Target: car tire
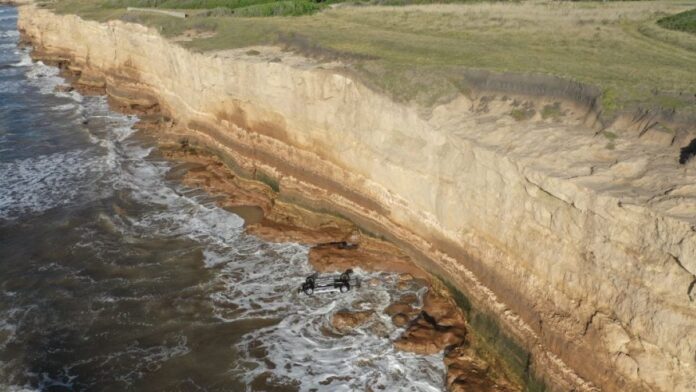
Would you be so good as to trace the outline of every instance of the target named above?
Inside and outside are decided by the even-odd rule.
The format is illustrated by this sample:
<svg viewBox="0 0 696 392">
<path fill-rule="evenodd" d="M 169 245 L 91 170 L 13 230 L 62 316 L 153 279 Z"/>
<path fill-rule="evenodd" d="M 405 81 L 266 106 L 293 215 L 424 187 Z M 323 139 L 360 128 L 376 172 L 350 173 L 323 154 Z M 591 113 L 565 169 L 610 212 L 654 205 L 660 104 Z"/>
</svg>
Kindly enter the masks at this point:
<svg viewBox="0 0 696 392">
<path fill-rule="evenodd" d="M 308 296 L 313 294 L 314 290 L 312 286 L 306 286 L 303 288 L 303 292 Z"/>
<path fill-rule="evenodd" d="M 341 293 L 345 293 L 349 291 L 350 289 L 350 288 L 349 284 L 345 283 L 340 286 L 340 291 Z"/>
</svg>

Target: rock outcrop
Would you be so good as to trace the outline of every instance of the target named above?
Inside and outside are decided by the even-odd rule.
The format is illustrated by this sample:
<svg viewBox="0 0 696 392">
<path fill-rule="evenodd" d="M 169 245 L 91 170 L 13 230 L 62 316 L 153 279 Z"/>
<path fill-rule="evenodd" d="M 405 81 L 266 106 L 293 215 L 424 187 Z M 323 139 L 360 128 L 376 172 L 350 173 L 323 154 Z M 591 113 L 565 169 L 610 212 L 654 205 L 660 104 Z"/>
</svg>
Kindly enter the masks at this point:
<svg viewBox="0 0 696 392">
<path fill-rule="evenodd" d="M 522 390 L 519 385 L 512 384 L 507 378 L 473 349 L 472 338 L 467 335 L 467 324 L 462 311 L 448 294 L 437 293 L 431 286 L 424 296 L 422 307 L 418 303 L 418 297 L 414 295 L 403 295 L 383 311 L 391 316 L 395 325 L 400 326 L 397 321 L 404 320 L 405 332 L 393 343 L 396 349 L 426 355 L 431 355 L 445 352 L 445 363 L 447 370 L 446 383 L 447 391 L 505 392 L 514 392 Z"/>
<path fill-rule="evenodd" d="M 331 319 L 331 324 L 334 329 L 343 334 L 349 333 L 369 320 L 375 314 L 372 310 L 359 311 L 339 310 L 338 312 L 334 313 Z"/>
<path fill-rule="evenodd" d="M 174 124 L 161 134 L 163 139 L 207 149 L 243 175 L 265 181 L 281 194 L 283 201 L 341 215 L 403 247 L 421 265 L 450 285 L 460 305 L 467 309 L 472 329 L 495 341 L 515 342 L 509 361 L 527 378 L 538 378 L 553 390 L 660 391 L 696 391 L 696 185 L 696 163 L 679 164 L 679 146 L 688 144 L 683 132 L 665 140 L 654 127 L 638 135 L 599 133 L 586 127 L 586 107 L 553 99 L 516 97 L 501 94 L 460 97 L 425 114 L 418 108 L 393 101 L 344 74 L 339 64 L 320 64 L 271 48 L 264 49 L 282 61 L 268 61 L 269 55 L 248 56 L 241 50 L 203 54 L 189 52 L 146 27 L 115 21 L 101 24 L 27 5 L 21 7 L 19 25 L 26 39 L 34 43 L 36 57 L 69 66 L 82 85 L 104 90 L 125 109 L 165 114 Z M 538 110 L 552 104 L 561 118 L 543 119 Z M 533 115 L 514 116 L 520 106 Z"/>
</svg>

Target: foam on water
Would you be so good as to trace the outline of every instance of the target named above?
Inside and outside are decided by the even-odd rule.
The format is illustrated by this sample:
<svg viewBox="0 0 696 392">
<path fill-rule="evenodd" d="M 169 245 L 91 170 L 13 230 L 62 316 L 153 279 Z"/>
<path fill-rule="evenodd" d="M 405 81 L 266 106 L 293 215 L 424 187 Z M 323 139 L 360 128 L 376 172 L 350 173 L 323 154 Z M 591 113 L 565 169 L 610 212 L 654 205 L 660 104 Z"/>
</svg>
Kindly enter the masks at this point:
<svg viewBox="0 0 696 392">
<path fill-rule="evenodd" d="M 11 66 L 18 67 L 28 67 L 32 65 L 33 63 L 32 59 L 27 55 L 23 56 L 21 58 L 18 62 L 11 64 Z"/>
<path fill-rule="evenodd" d="M 12 162 L 0 163 L 0 188 L 4 190 L 0 195 L 0 218 L 8 219 L 26 214 L 31 212 L 38 213 L 60 205 L 71 203 L 88 190 L 85 186 L 73 186 L 79 184 L 79 180 L 100 169 L 100 159 L 91 157 L 84 150 L 65 153 L 60 153 Z"/>
<path fill-rule="evenodd" d="M 125 148 L 118 144 L 133 134 L 136 118 L 110 112 L 105 97 L 90 97 L 87 101 L 78 93 L 74 91 L 67 93 L 54 92 L 57 86 L 65 83 L 57 68 L 45 65 L 41 62 L 32 62 L 28 52 L 22 51 L 20 64 L 28 68 L 25 75 L 29 85 L 35 87 L 42 94 L 47 94 L 70 99 L 67 103 L 55 106 L 49 109 L 63 115 L 65 119 L 72 119 L 77 129 L 85 119 L 98 118 L 109 127 L 110 132 L 105 135 L 90 135 L 91 142 L 107 151 L 104 155 L 95 148 L 87 148 L 79 150 L 50 154 L 22 160 L 0 163 L 0 189 L 4 189 L 0 196 L 0 219 L 11 219 L 30 213 L 39 213 L 58 206 L 65 205 L 81 200 L 99 197 L 100 193 L 95 191 L 97 181 L 118 182 L 119 178 L 112 179 L 110 174 L 120 169 L 120 156 Z M 141 158 L 149 153 L 149 149 L 132 149 L 131 154 Z M 5 83 L 18 89 L 23 87 L 17 83 L 13 84 Z"/>
<path fill-rule="evenodd" d="M 254 284 L 249 286 L 247 279 L 230 279 L 227 293 L 238 292 L 226 298 L 230 303 L 239 305 L 244 311 L 242 317 L 267 315 L 266 309 L 275 309 L 282 318 L 279 324 L 247 334 L 236 348 L 245 359 L 235 370 L 249 383 L 269 370 L 279 382 L 294 383 L 303 391 L 315 390 L 322 391 L 384 390 L 391 391 L 438 391 L 442 389 L 444 370 L 442 355 L 423 356 L 396 351 L 391 341 L 399 336 L 404 330 L 394 326 L 384 310 L 403 290 L 396 290 L 396 277 L 391 274 L 368 274 L 362 271 L 356 272 L 365 279 L 379 279 L 383 284 L 377 288 L 363 287 L 345 294 L 306 296 L 295 291 L 302 277 L 298 272 L 308 268 L 304 264 L 297 268 L 274 268 L 262 279 L 259 273 Z M 336 332 L 331 325 L 331 317 L 338 310 L 356 308 L 375 311 L 375 317 L 346 336 Z M 303 264 L 307 259 L 297 257 L 297 262 Z M 266 354 L 262 359 L 258 356 L 259 349 Z"/>
<path fill-rule="evenodd" d="M 11 30 L 9 31 L 0 31 L 0 38 L 14 38 L 19 37 L 19 32 L 16 30 Z"/>
<path fill-rule="evenodd" d="M 58 68 L 46 65 L 42 61 L 34 62 L 31 58 L 29 50 L 24 50 L 20 52 L 20 60 L 14 65 L 18 66 L 29 67 L 29 69 L 26 73 L 26 77 L 30 85 L 31 85 L 39 89 L 42 94 L 54 94 L 60 96 L 62 95 L 55 94 L 56 87 L 65 83 L 64 78 L 60 77 Z M 69 96 L 75 98 L 79 97 L 79 93 L 69 94 Z M 68 96 L 66 93 L 62 96 Z"/>
<path fill-rule="evenodd" d="M 32 388 L 28 386 L 23 386 L 9 385 L 11 386 L 6 386 L 7 390 L 7 392 L 40 392 L 41 390 L 37 388 Z"/>
</svg>

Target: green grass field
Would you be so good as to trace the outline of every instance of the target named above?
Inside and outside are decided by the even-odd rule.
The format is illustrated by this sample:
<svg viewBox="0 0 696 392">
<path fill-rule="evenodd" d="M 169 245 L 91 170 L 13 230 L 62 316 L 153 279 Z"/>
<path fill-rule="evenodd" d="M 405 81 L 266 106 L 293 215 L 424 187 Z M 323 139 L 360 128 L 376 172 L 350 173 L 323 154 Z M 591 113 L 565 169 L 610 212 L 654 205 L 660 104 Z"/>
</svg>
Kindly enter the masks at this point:
<svg viewBox="0 0 696 392">
<path fill-rule="evenodd" d="M 177 36 L 189 28 L 214 32 L 213 36 L 181 43 L 195 51 L 211 51 L 257 45 L 276 44 L 314 57 L 340 59 L 364 82 L 400 101 L 410 101 L 427 108 L 469 89 L 462 75 L 466 70 L 481 69 L 519 74 L 536 73 L 553 75 L 596 86 L 603 91 L 603 103 L 606 114 L 638 107 L 661 108 L 688 115 L 696 115 L 696 35 L 664 28 L 663 18 L 696 8 L 696 0 L 621 2 L 567 2 L 551 1 L 487 2 L 393 6 L 366 5 L 347 3 L 332 7 L 321 4 L 322 11 L 309 15 L 256 18 L 210 11 L 233 5 L 264 5 L 263 0 L 155 0 L 155 5 L 188 9 L 209 8 L 184 20 L 160 15 L 129 13 L 123 8 L 134 2 L 145 3 L 149 0 L 112 0 L 105 2 L 82 0 L 59 0 L 51 5 L 59 12 L 77 13 L 87 18 L 102 20 L 119 18 L 156 27 L 166 36 Z"/>
<path fill-rule="evenodd" d="M 659 25 L 666 28 L 680 31 L 684 31 L 692 34 L 696 34 L 696 8 L 691 10 L 687 11 L 660 19 L 658 22 Z"/>
</svg>

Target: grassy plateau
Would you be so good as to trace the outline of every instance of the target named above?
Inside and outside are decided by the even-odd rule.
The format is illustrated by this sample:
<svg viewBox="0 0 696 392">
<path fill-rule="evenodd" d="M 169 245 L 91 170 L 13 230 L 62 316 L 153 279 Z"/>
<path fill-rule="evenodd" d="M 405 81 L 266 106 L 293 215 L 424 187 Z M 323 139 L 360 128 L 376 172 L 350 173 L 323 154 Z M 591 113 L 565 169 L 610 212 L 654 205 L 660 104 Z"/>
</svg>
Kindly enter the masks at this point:
<svg viewBox="0 0 696 392">
<path fill-rule="evenodd" d="M 211 33 L 181 44 L 192 50 L 206 52 L 257 45 L 277 45 L 322 59 L 338 59 L 366 83 L 400 101 L 409 101 L 427 108 L 469 89 L 462 75 L 466 70 L 479 69 L 520 74 L 532 73 L 552 75 L 596 86 L 600 89 L 605 113 L 642 108 L 657 108 L 696 116 L 696 40 L 695 27 L 696 0 L 617 2 L 583 2 L 549 1 L 430 3 L 426 0 L 387 0 L 383 2 L 314 2 L 310 0 L 108 0 L 56 0 L 45 5 L 61 13 L 73 13 L 95 20 L 121 19 L 156 27 L 164 36 L 174 37 L 192 29 Z M 189 18 L 182 19 L 156 14 L 126 11 L 126 7 L 149 7 L 188 10 Z"/>
</svg>

